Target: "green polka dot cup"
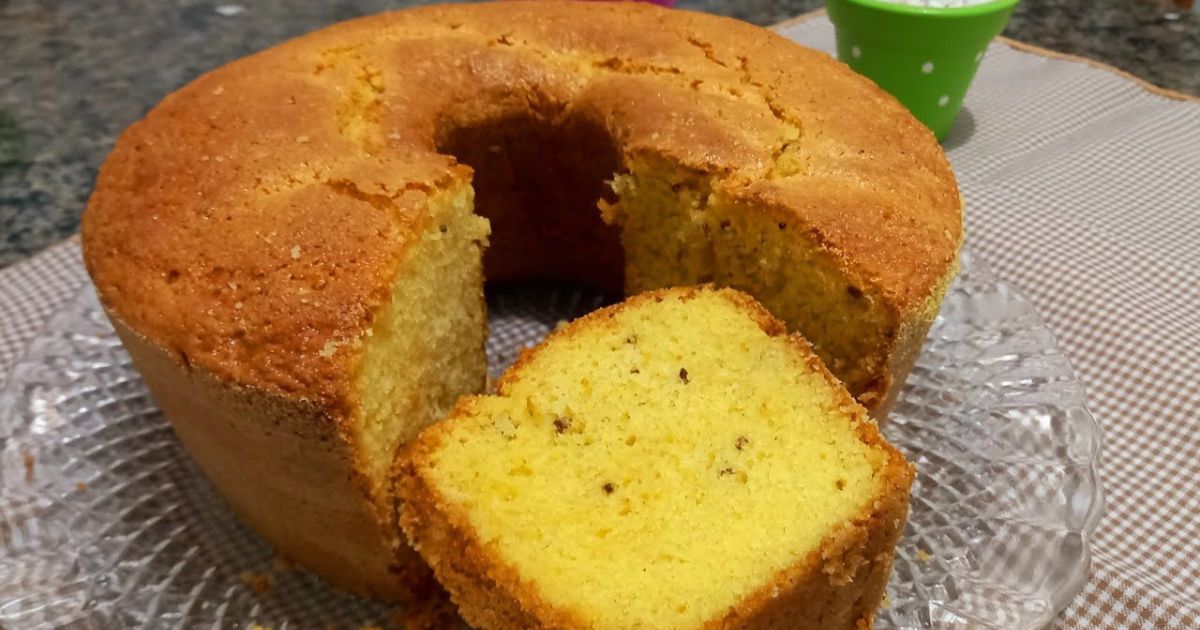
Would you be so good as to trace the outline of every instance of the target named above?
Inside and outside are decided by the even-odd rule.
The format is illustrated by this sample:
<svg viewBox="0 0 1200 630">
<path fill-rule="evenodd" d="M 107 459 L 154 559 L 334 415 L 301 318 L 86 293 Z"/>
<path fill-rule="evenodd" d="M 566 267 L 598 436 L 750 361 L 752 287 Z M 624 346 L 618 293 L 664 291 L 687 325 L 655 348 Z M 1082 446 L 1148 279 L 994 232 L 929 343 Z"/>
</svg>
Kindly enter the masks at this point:
<svg viewBox="0 0 1200 630">
<path fill-rule="evenodd" d="M 836 28 L 838 56 L 844 62 L 892 94 L 941 139 L 949 132 L 990 40 L 1003 30 L 1018 0 L 1000 0 L 959 2 L 904 0 L 827 0 L 828 15 Z"/>
</svg>

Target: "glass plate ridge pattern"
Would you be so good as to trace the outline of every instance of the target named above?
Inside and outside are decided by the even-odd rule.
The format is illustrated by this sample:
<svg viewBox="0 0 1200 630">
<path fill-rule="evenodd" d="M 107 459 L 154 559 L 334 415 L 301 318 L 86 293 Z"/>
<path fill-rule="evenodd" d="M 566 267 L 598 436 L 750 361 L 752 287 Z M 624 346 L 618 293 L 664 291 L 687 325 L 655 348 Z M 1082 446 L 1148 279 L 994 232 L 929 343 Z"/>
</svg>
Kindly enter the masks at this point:
<svg viewBox="0 0 1200 630">
<path fill-rule="evenodd" d="M 277 628 L 386 626 L 391 610 L 385 605 L 338 593 L 313 576 L 276 561 L 272 549 L 239 522 L 183 450 L 149 396 L 89 287 L 49 320 L 0 390 L 0 628 L 234 628 L 254 622 Z M 918 468 L 909 522 L 897 552 L 886 605 L 879 611 L 878 628 L 1036 628 L 1044 626 L 1083 586 L 1089 566 L 1091 537 L 1103 508 L 1097 467 L 1101 449 L 1100 427 L 1086 408 L 1084 390 L 1029 301 L 964 251 L 961 272 L 950 289 L 920 357 L 883 431 Z M 600 305 L 598 297 L 570 290 L 489 294 L 489 371 L 493 376 L 562 320 L 576 317 Z"/>
</svg>

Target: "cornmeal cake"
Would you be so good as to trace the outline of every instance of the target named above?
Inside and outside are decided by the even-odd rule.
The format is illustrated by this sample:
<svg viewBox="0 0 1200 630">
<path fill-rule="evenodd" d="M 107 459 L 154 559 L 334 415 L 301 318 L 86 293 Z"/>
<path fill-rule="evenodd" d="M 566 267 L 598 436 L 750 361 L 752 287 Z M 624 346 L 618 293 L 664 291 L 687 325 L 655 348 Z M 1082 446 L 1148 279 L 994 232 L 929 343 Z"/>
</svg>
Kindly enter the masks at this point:
<svg viewBox="0 0 1200 630">
<path fill-rule="evenodd" d="M 647 293 L 579 319 L 521 358 L 500 380 L 497 395 L 462 398 L 448 419 L 427 429 L 400 455 L 397 472 L 403 528 L 473 626 L 486 630 L 537 628 L 869 628 L 888 578 L 895 545 L 905 522 L 913 470 L 799 336 L 786 334 L 784 326 L 748 296 L 732 290 L 674 289 Z"/>
<path fill-rule="evenodd" d="M 905 378 L 953 274 L 961 232 L 960 197 L 950 168 L 933 136 L 889 95 L 836 61 L 765 30 L 733 20 L 633 3 L 499 2 L 418 8 L 362 18 L 315 32 L 205 74 L 167 98 L 123 133 L 100 172 L 83 221 L 84 257 L 104 308 L 159 405 L 191 454 L 243 519 L 291 559 L 351 590 L 391 597 L 424 570 L 395 527 L 387 476 L 396 449 L 485 383 L 485 281 L 580 283 L 618 293 L 708 282 L 743 289 L 812 342 L 815 351 L 865 406 L 882 416 Z"/>
</svg>

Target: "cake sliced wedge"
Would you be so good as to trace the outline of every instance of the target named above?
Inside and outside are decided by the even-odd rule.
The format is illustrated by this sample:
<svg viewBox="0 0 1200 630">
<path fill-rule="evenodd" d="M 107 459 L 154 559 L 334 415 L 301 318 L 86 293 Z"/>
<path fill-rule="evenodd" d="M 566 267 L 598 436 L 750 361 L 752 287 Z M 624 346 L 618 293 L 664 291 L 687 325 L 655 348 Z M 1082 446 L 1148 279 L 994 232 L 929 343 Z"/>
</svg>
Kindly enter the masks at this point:
<svg viewBox="0 0 1200 630">
<path fill-rule="evenodd" d="M 905 522 L 913 470 L 801 338 L 792 334 L 749 296 L 729 289 L 693 288 L 648 292 L 575 321 L 526 354 L 500 379 L 497 395 L 463 397 L 447 419 L 430 427 L 399 454 L 395 474 L 401 502 L 400 524 L 472 626 L 486 630 L 526 628 L 869 628 L 887 582 L 895 546 Z"/>
</svg>

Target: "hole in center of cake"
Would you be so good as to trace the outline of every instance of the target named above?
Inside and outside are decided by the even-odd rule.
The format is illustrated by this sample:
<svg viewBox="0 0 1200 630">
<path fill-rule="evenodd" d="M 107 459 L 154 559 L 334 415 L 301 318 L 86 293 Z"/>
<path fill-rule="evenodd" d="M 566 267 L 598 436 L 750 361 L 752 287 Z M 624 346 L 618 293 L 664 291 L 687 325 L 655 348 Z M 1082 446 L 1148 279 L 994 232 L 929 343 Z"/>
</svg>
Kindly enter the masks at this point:
<svg viewBox="0 0 1200 630">
<path fill-rule="evenodd" d="M 491 234 L 484 260 L 485 274 L 491 286 L 547 284 L 582 286 L 618 299 L 624 290 L 624 259 L 618 228 L 604 224 L 597 202 L 615 201 L 610 182 L 622 166 L 618 150 L 606 130 L 586 120 L 569 116 L 555 121 L 534 114 L 522 113 L 442 130 L 437 149 L 474 168 L 475 210 L 491 222 Z"/>
</svg>

